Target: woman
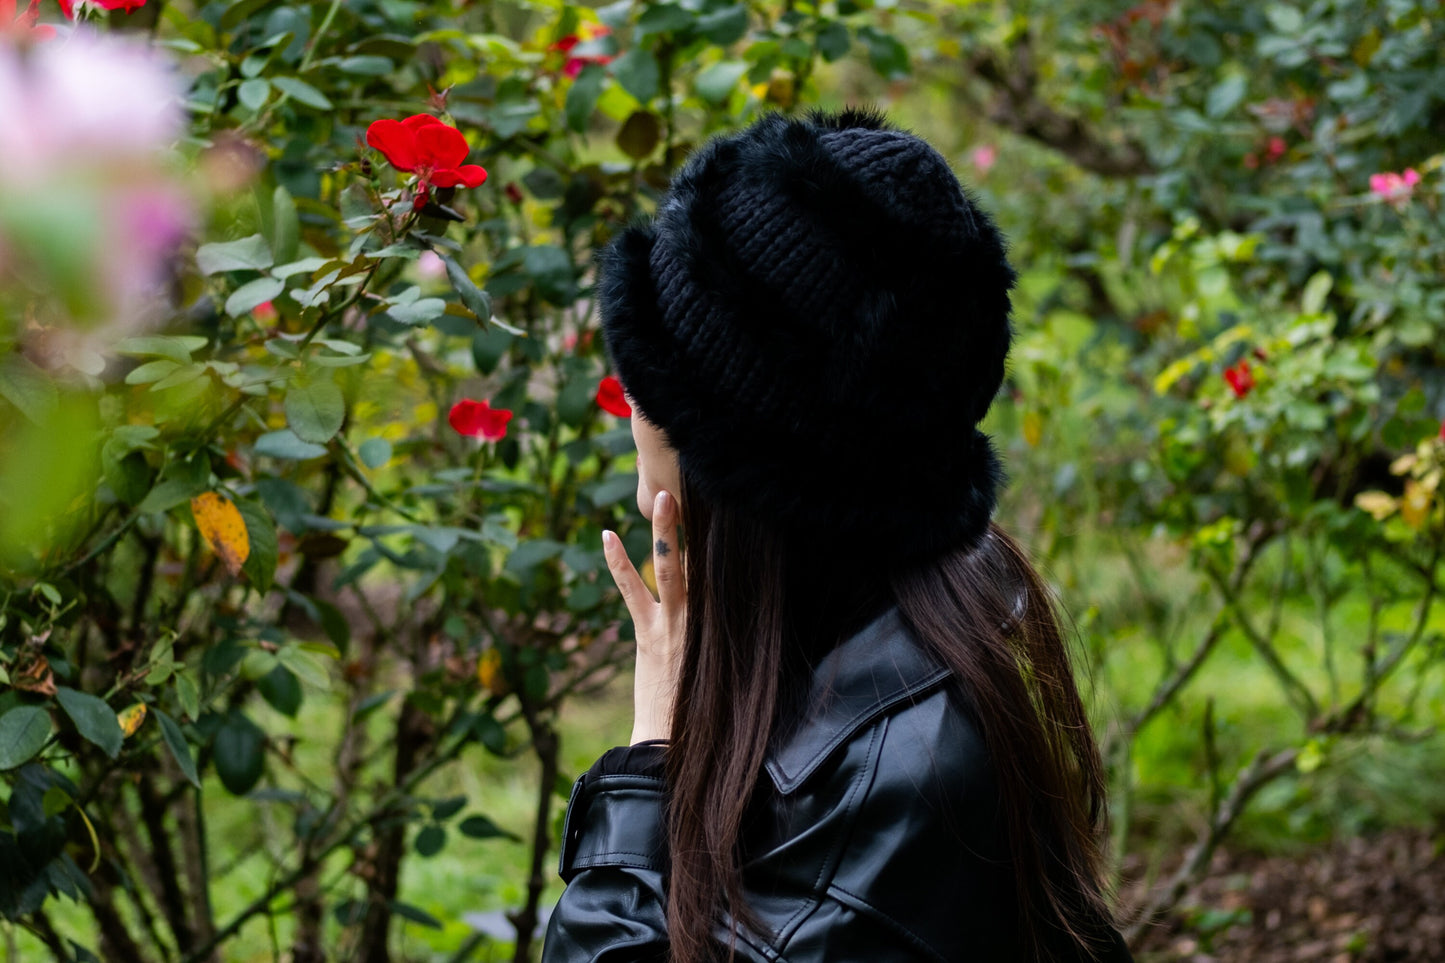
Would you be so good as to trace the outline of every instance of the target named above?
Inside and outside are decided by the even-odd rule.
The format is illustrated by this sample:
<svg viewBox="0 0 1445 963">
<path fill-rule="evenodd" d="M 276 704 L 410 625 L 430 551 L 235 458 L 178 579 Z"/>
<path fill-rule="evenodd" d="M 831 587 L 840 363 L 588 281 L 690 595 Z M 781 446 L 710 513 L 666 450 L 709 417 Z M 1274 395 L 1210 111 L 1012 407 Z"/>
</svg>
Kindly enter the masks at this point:
<svg viewBox="0 0 1445 963">
<path fill-rule="evenodd" d="M 599 296 L 608 350 L 633 406 L 641 510 L 653 522 L 656 600 L 612 533 L 603 536 L 608 565 L 635 622 L 638 644 L 633 745 L 608 751 L 573 787 L 559 868 L 569 885 L 550 919 L 543 961 L 577 961 L 1128 960 L 1105 906 L 1099 844 L 1106 819 L 1102 770 L 1048 592 L 1020 549 L 989 520 L 1003 473 L 989 440 L 977 428 L 1001 384 L 1011 335 L 1009 291 L 1014 280 L 1001 237 L 932 148 L 869 112 L 847 111 L 793 120 L 776 114 L 701 148 L 677 176 L 651 224 L 625 230 L 602 256 Z"/>
</svg>

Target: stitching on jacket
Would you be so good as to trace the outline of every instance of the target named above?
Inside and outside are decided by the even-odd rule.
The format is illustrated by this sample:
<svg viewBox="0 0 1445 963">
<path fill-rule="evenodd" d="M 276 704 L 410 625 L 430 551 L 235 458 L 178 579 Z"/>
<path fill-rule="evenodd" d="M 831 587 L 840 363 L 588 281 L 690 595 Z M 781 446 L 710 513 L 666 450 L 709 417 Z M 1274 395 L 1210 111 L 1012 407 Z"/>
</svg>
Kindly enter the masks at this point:
<svg viewBox="0 0 1445 963">
<path fill-rule="evenodd" d="M 888 727 L 889 718 L 885 716 L 872 733 L 862 766 L 854 778 L 844 799 L 845 824 L 820 867 L 813 888 L 812 899 L 801 907 L 779 928 L 780 942 L 779 951 L 785 949 L 795 935 L 803 919 L 817 910 L 836 873 L 838 858 L 851 836 L 857 816 L 855 802 L 860 785 L 866 781 L 870 789 L 877 769 L 876 746 L 880 745 L 880 740 Z M 828 878 L 828 884 L 824 883 L 825 874 Z"/>
<path fill-rule="evenodd" d="M 827 895 L 840 903 L 857 911 L 867 912 L 868 916 L 880 925 L 905 938 L 918 950 L 940 963 L 946 963 L 945 957 L 910 929 L 879 909 L 862 897 L 834 882 L 830 884 Z M 842 894 L 848 899 L 840 899 L 838 894 Z"/>
<path fill-rule="evenodd" d="M 639 868 L 657 871 L 656 856 L 647 854 L 614 852 L 583 856 L 575 858 L 572 865 L 574 869 L 584 868 L 618 867 Z M 636 857 L 636 859 L 624 859 L 620 857 Z"/>
<path fill-rule="evenodd" d="M 652 776 L 639 775 L 630 773 L 612 773 L 591 777 L 588 781 L 588 786 L 591 790 L 591 795 L 609 788 L 625 788 L 629 786 L 640 789 L 652 789 L 656 787 L 661 788 L 666 784 L 664 779 Z M 622 787 L 607 785 L 612 783 L 624 783 Z M 643 782 L 647 785 L 635 785 Z"/>
</svg>

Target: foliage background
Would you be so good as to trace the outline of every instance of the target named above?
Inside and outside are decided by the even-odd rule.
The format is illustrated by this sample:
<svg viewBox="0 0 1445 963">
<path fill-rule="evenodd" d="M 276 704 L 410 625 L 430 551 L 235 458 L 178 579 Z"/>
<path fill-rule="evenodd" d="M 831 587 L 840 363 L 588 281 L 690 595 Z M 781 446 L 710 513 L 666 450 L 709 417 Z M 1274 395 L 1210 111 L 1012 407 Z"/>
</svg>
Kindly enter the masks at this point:
<svg viewBox="0 0 1445 963">
<path fill-rule="evenodd" d="M 1204 942 L 1241 918 L 1190 907 L 1187 894 L 1221 843 L 1278 852 L 1403 824 L 1440 832 L 1444 764 L 1440 557 L 1445 538 L 1441 153 L 1445 90 L 1437 2 L 1213 3 L 627 3 L 215 2 L 147 3 L 132 12 L 89 10 L 89 27 L 146 45 L 175 64 L 187 130 L 157 148 L 156 177 L 184 188 L 196 220 L 167 269 L 168 308 L 126 328 L 107 316 L 104 284 L 74 265 L 88 218 L 119 164 L 98 150 L 94 190 L 56 186 L 46 208 L 0 203 L 0 235 L 18 255 L 0 263 L 0 839 L 0 903 L 13 956 L 111 960 L 532 958 L 532 926 L 560 890 L 550 860 L 570 780 L 627 731 L 627 626 L 601 566 L 600 529 L 614 526 L 641 558 L 630 436 L 593 398 L 605 369 L 591 301 L 591 255 L 623 222 L 651 208 L 670 171 L 701 138 L 767 111 L 871 101 L 934 142 L 1005 228 L 1021 275 L 1013 372 L 989 424 L 1006 449 L 1012 483 L 1000 518 L 1028 541 L 1075 619 L 1111 773 L 1122 908 L 1141 947 L 1154 921 L 1180 912 Z M 418 212 L 412 178 L 363 145 L 370 122 L 427 112 L 460 128 L 490 178 L 477 190 L 438 189 Z M 245 565 L 233 574 L 199 530 L 206 492 L 234 505 L 248 537 Z M 462 397 L 515 412 L 502 440 L 463 438 L 447 422 Z M 98 337 L 100 367 L 48 350 L 60 331 Z M 1369 959 L 1387 936 L 1364 931 L 1344 951 Z M 888 458 L 887 439 L 861 440 L 859 457 Z"/>
</svg>

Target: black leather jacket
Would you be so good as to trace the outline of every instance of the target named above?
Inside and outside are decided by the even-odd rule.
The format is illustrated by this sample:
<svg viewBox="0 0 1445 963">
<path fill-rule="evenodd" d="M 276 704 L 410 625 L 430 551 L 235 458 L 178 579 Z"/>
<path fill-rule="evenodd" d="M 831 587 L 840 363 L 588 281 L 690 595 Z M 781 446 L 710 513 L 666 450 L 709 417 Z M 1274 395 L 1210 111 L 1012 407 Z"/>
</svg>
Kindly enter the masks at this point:
<svg viewBox="0 0 1445 963">
<path fill-rule="evenodd" d="M 810 702 L 797 720 L 778 729 L 758 788 L 761 817 L 745 823 L 743 845 L 745 894 L 764 928 L 738 931 L 737 959 L 757 963 L 808 963 L 812 961 L 1021 961 L 1017 940 L 1014 883 L 1006 858 L 996 788 L 985 747 L 945 669 L 927 655 L 893 607 L 832 651 L 812 673 Z M 662 745 L 643 744 L 610 750 L 574 784 L 567 812 L 559 871 L 568 886 L 549 920 L 542 963 L 588 963 L 665 959 L 667 943 Z M 1105 960 L 1128 961 L 1128 952 L 1120 939 Z"/>
</svg>

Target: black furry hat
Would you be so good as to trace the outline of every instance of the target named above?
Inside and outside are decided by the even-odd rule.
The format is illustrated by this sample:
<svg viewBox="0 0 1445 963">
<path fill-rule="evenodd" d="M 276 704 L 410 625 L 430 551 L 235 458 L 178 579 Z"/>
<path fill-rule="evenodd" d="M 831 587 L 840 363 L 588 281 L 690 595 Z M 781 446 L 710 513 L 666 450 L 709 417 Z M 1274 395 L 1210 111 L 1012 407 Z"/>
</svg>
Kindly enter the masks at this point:
<svg viewBox="0 0 1445 963">
<path fill-rule="evenodd" d="M 606 344 L 619 378 L 646 418 L 664 431 L 690 481 L 708 498 L 746 510 L 794 532 L 911 559 L 976 543 L 988 524 L 1004 474 L 988 438 L 976 429 L 1002 383 L 1011 336 L 1009 291 L 1016 277 L 1005 257 L 1005 242 L 989 217 L 971 202 L 942 156 L 920 138 L 892 127 L 877 113 L 848 110 L 797 118 L 772 113 L 739 133 L 712 139 L 686 161 L 650 224 L 628 227 L 600 256 L 599 298 Z"/>
</svg>

